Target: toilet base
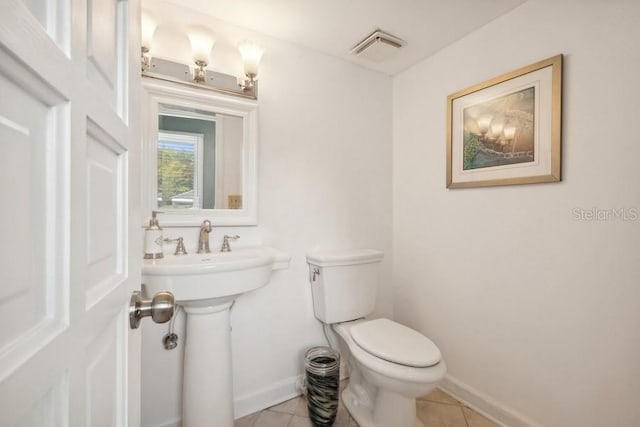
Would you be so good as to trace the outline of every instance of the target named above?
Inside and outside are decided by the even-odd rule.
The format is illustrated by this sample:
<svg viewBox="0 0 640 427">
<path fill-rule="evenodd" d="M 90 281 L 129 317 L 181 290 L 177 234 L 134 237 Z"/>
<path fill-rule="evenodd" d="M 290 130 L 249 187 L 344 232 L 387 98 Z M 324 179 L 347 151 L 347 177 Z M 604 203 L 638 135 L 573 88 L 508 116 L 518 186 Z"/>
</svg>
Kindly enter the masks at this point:
<svg viewBox="0 0 640 427">
<path fill-rule="evenodd" d="M 370 404 L 366 396 L 359 397 L 356 389 L 354 389 L 350 383 L 342 393 L 342 402 L 352 417 L 360 427 L 384 427 L 388 426 L 401 427 L 425 427 L 423 423 L 416 417 L 416 404 L 415 399 L 410 398 L 394 393 L 382 390 L 378 390 L 375 402 Z"/>
</svg>

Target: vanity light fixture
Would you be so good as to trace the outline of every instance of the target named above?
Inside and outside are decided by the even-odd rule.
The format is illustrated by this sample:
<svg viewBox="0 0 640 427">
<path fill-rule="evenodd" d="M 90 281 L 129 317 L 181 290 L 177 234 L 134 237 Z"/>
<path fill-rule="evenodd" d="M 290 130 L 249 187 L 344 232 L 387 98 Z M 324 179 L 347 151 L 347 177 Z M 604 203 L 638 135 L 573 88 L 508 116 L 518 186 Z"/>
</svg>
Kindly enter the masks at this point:
<svg viewBox="0 0 640 427">
<path fill-rule="evenodd" d="M 189 28 L 188 35 L 191 44 L 193 57 L 196 67 L 194 70 L 194 74 L 193 81 L 197 83 L 204 83 L 206 75 L 204 68 L 208 65 L 211 51 L 215 42 L 215 35 L 205 27 L 197 26 L 193 26 Z"/>
<path fill-rule="evenodd" d="M 253 88 L 258 74 L 258 66 L 264 51 L 263 49 L 254 42 L 250 40 L 246 40 L 239 43 L 238 48 L 242 57 L 244 65 L 244 72 L 247 79 L 245 79 L 238 85 L 245 90 Z"/>
<path fill-rule="evenodd" d="M 151 48 L 153 37 L 158 24 L 153 17 L 148 11 L 143 9 L 141 16 L 141 70 L 144 72 L 149 70 L 150 64 L 150 60 L 148 54 Z"/>
<path fill-rule="evenodd" d="M 141 70 L 143 76 L 197 87 L 244 98 L 257 100 L 257 70 L 263 51 L 257 44 L 247 41 L 240 43 L 238 47 L 242 56 L 245 76 L 239 84 L 237 75 L 226 74 L 206 68 L 209 63 L 212 50 L 216 40 L 215 35 L 209 28 L 202 26 L 191 26 L 186 31 L 191 47 L 193 60 L 196 66 L 148 55 L 157 25 L 151 14 L 143 9 L 142 20 L 142 61 Z"/>
</svg>

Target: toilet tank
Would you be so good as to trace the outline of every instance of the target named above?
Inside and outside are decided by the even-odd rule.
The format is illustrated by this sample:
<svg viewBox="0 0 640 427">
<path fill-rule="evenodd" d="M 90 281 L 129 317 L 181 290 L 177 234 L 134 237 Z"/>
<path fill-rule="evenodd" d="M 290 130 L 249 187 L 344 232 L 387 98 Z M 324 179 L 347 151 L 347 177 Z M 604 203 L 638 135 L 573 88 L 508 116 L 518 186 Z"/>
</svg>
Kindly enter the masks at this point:
<svg viewBox="0 0 640 427">
<path fill-rule="evenodd" d="M 383 257 L 383 252 L 370 249 L 351 249 L 353 250 L 329 251 L 320 251 L 309 253 L 307 257 L 315 317 L 324 323 L 329 324 L 352 320 L 363 317 L 371 313 L 374 309 L 379 275 L 379 264 Z"/>
</svg>

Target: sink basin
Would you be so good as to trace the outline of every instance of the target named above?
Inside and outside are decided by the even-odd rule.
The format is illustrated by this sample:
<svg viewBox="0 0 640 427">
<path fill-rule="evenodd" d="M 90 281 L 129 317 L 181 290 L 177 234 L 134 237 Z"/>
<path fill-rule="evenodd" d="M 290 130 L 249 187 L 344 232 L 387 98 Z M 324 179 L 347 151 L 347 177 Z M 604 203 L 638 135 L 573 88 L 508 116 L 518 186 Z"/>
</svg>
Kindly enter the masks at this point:
<svg viewBox="0 0 640 427">
<path fill-rule="evenodd" d="M 159 291 L 164 290 L 172 292 L 177 302 L 183 305 L 203 305 L 223 303 L 230 301 L 242 294 L 263 286 L 269 282 L 272 270 L 281 268 L 283 263 L 288 263 L 288 256 L 272 248 L 260 246 L 236 249 L 232 252 L 218 252 L 206 254 L 193 254 L 178 256 L 169 255 L 164 258 L 156 260 L 145 260 L 142 266 L 143 281 L 147 295 L 153 295 Z"/>
<path fill-rule="evenodd" d="M 183 307 L 186 314 L 186 334 L 184 354 L 182 408 L 182 427 L 199 427 L 205 425 L 220 427 L 234 427 L 232 376 L 231 378 L 231 349 L 229 312 L 233 301 L 240 295 L 264 286 L 269 282 L 273 270 L 288 268 L 290 256 L 273 248 L 261 246 L 241 248 L 234 248 L 233 252 L 183 255 L 179 256 L 169 255 L 159 260 L 144 260 L 142 267 L 142 278 L 146 295 L 153 295 L 162 290 L 173 292 L 177 304 Z"/>
</svg>

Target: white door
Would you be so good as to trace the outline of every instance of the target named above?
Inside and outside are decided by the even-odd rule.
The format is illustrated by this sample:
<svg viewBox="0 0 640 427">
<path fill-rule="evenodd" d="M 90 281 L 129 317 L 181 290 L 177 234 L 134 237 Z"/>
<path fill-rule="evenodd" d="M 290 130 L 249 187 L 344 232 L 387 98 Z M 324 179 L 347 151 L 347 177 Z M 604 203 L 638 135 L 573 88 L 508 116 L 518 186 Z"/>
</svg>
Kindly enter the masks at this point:
<svg viewBox="0 0 640 427">
<path fill-rule="evenodd" d="M 140 287 L 139 173 L 138 102 L 139 72 L 139 0 L 2 0 L 0 14 L 0 426 L 139 426 L 139 332 L 128 330 L 128 303 L 131 291 Z"/>
</svg>

